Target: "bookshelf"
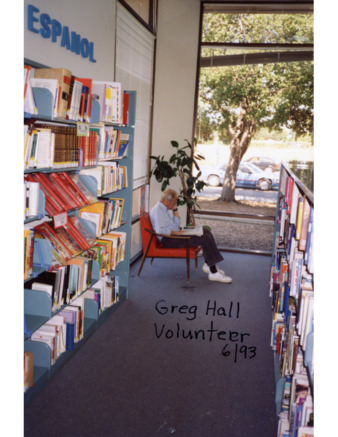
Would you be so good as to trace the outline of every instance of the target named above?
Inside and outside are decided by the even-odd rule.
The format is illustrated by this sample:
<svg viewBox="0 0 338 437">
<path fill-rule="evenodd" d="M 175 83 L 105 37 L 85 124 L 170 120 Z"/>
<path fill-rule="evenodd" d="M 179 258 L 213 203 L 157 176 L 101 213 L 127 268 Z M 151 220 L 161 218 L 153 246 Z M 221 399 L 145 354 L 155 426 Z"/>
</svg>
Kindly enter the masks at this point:
<svg viewBox="0 0 338 437">
<path fill-rule="evenodd" d="M 270 293 L 272 308 L 271 346 L 274 353 L 276 389 L 275 396 L 278 425 L 277 436 L 313 435 L 313 401 L 314 373 L 313 358 L 314 312 L 313 306 L 314 298 L 313 237 L 314 233 L 314 197 L 312 193 L 293 173 L 286 165 L 281 165 L 280 181 L 275 226 L 274 242 L 270 281 Z"/>
<path fill-rule="evenodd" d="M 91 114 L 79 120 L 70 120 L 59 116 L 60 112 L 55 109 L 56 100 L 47 88 L 31 88 L 29 107 L 34 109 L 30 112 L 25 111 L 25 147 L 29 143 L 30 151 L 25 160 L 24 246 L 25 250 L 24 321 L 25 404 L 29 403 L 40 389 L 128 296 L 130 262 L 133 168 L 133 151 L 136 99 L 136 91 L 121 91 L 119 83 L 106 82 L 116 89 L 118 100 L 114 114 L 118 114 L 120 122 L 110 122 L 103 118 L 103 101 L 94 100 Z M 40 163 L 31 158 L 32 143 L 38 138 L 42 145 Z M 107 137 L 116 152 L 102 155 L 102 146 L 107 145 Z M 59 136 L 65 137 L 61 152 L 56 153 Z M 103 211 L 101 215 L 90 211 L 90 207 Z M 100 181 L 95 177 L 95 173 L 102 175 Z M 106 134 L 114 133 L 114 140 Z"/>
</svg>

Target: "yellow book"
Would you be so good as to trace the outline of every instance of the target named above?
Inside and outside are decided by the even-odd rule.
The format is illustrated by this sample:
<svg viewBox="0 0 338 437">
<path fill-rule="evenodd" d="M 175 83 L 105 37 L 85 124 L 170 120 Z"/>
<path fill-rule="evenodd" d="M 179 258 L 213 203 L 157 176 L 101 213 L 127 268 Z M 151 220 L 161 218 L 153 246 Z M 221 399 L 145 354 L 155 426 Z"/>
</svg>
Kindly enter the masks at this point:
<svg viewBox="0 0 338 437">
<path fill-rule="evenodd" d="M 302 197 L 300 197 L 298 203 L 297 217 L 296 226 L 296 233 L 295 238 L 298 240 L 300 240 L 302 226 L 304 207 L 304 198 Z"/>
<path fill-rule="evenodd" d="M 80 217 L 89 221 L 93 222 L 96 226 L 96 236 L 100 236 L 102 233 L 102 226 L 104 217 L 105 207 L 105 203 L 104 201 L 100 201 L 93 204 L 83 207 L 79 209 L 79 217 Z"/>
<path fill-rule="evenodd" d="M 108 254 L 107 265 L 107 273 L 109 273 L 109 271 L 114 269 L 114 257 L 112 257 L 113 251 L 113 245 L 111 240 L 105 239 L 101 238 L 103 239 L 96 239 L 96 245 L 104 245 L 108 247 Z"/>
</svg>

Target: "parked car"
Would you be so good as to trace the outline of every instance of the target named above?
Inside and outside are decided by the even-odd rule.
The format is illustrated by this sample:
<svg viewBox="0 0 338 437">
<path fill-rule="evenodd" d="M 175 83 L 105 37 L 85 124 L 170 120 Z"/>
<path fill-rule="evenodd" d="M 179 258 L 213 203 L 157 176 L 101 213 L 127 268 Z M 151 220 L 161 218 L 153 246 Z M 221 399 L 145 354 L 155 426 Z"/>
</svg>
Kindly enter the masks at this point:
<svg viewBox="0 0 338 437">
<path fill-rule="evenodd" d="M 244 161 L 240 163 L 240 165 L 236 177 L 236 187 L 241 188 L 257 188 L 261 190 L 265 190 L 278 189 L 279 185 L 279 173 L 274 173 L 262 170 L 254 164 Z M 223 184 L 227 166 L 227 164 L 225 164 L 220 167 L 201 167 L 201 179 L 206 182 L 209 186 L 216 187 Z"/>
<path fill-rule="evenodd" d="M 279 171 L 280 169 L 280 164 L 277 163 L 272 159 L 268 157 L 252 157 L 248 159 L 247 158 L 247 162 L 250 162 L 254 164 L 263 170 L 269 170 L 273 172 Z"/>
</svg>

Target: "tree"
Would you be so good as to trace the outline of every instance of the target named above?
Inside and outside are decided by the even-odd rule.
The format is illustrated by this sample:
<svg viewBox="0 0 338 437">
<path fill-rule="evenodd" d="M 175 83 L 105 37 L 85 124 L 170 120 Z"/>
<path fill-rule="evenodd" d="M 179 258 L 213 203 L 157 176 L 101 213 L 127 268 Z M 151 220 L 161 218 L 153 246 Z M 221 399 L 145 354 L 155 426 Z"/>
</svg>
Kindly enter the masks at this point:
<svg viewBox="0 0 338 437">
<path fill-rule="evenodd" d="M 220 133 L 226 131 L 230 139 L 230 156 L 220 200 L 235 201 L 235 190 L 236 174 L 243 156 L 247 150 L 256 131 L 264 127 L 271 129 L 279 129 L 283 126 L 287 126 L 299 135 L 312 132 L 313 126 L 313 62 L 304 62 L 249 65 L 203 69 L 201 75 L 200 99 L 211 113 L 210 117 L 217 123 L 217 128 Z M 217 41 L 254 42 L 262 43 L 271 42 L 279 44 L 306 38 L 313 39 L 312 19 L 306 16 L 274 16 L 273 21 L 269 15 L 240 14 L 226 15 L 217 14 L 207 16 L 205 23 L 205 40 Z M 220 53 L 213 50 L 214 55 Z"/>
</svg>

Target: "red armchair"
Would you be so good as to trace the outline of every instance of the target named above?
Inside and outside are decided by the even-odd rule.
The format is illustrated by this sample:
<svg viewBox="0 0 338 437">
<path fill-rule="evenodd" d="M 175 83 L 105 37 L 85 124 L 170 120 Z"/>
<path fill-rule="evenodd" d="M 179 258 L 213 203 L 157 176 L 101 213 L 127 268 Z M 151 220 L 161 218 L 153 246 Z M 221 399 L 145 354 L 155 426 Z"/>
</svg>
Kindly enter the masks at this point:
<svg viewBox="0 0 338 437">
<path fill-rule="evenodd" d="M 198 268 L 198 253 L 201 249 L 201 246 L 189 246 L 190 236 L 182 236 L 168 237 L 171 238 L 178 238 L 186 240 L 186 248 L 165 248 L 157 237 L 157 236 L 163 236 L 154 232 L 148 212 L 140 217 L 141 233 L 142 239 L 143 255 L 140 267 L 138 273 L 139 277 L 146 258 L 151 258 L 151 265 L 154 258 L 186 258 L 187 274 L 187 279 L 190 283 L 190 259 L 195 259 L 195 267 Z"/>
</svg>

